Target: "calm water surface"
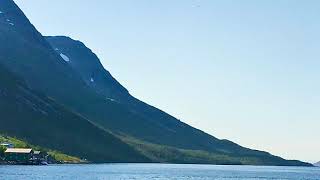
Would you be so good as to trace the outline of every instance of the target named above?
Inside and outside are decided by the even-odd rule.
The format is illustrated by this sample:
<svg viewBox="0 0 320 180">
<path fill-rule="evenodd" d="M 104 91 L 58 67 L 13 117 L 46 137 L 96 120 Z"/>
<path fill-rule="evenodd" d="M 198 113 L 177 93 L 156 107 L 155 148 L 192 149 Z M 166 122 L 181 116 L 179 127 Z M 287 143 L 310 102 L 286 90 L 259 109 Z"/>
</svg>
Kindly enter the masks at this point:
<svg viewBox="0 0 320 180">
<path fill-rule="evenodd" d="M 57 180 L 55 179 L 76 180 L 125 180 L 129 179 L 132 180 L 165 180 L 169 179 L 186 180 L 320 180 L 320 168 L 288 167 L 265 167 L 243 166 L 225 166 L 203 165 L 183 165 L 161 164 L 101 164 L 99 165 L 60 165 L 38 166 L 0 166 L 0 180 L 26 180 L 30 179 L 34 180 L 41 179 Z"/>
</svg>

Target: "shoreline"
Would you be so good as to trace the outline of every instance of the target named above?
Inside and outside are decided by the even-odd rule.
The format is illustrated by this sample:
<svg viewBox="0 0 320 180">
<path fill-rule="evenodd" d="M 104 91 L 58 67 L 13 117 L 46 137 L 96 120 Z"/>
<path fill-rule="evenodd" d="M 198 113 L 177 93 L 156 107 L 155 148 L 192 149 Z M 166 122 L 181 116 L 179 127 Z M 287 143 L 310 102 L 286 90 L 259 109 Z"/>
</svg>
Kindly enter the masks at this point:
<svg viewBox="0 0 320 180">
<path fill-rule="evenodd" d="M 4 162 L 0 162 L 0 166 L 34 166 L 61 165 L 94 165 L 113 164 L 128 164 L 135 165 L 133 164 L 140 165 L 147 165 L 145 164 L 154 165 L 189 165 L 208 166 L 228 166 L 251 167 L 286 167 L 311 168 L 320 168 L 319 166 L 311 165 L 313 166 L 292 166 L 272 165 L 249 165 L 229 164 L 202 164 L 182 163 L 146 163 L 118 162 L 107 162 L 103 163 L 85 162 L 81 162 L 77 163 L 73 162 L 63 162 L 53 163 L 49 163 L 45 165 L 41 164 L 32 164 L 14 163 Z"/>
</svg>

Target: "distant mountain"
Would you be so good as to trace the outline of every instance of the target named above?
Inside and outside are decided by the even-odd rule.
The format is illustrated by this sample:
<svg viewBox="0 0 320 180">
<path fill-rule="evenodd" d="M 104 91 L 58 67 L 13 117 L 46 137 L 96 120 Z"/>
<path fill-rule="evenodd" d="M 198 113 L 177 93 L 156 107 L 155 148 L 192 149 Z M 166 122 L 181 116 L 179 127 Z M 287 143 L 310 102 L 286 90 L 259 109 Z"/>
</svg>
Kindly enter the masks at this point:
<svg viewBox="0 0 320 180">
<path fill-rule="evenodd" d="M 18 91 L 21 85 L 16 85 L 11 95 L 4 103 L 12 103 L 12 109 L 0 109 L 0 113 L 5 119 L 1 118 L 0 123 L 9 124 L 6 126 L 0 125 L 0 130 L 13 136 L 27 139 L 34 144 L 47 145 L 70 154 L 88 158 L 94 161 L 147 162 L 151 160 L 157 162 L 179 162 L 194 163 L 203 162 L 217 164 L 244 164 L 267 165 L 294 165 L 309 166 L 310 164 L 297 161 L 288 161 L 265 152 L 248 149 L 227 140 L 220 140 L 200 130 L 194 128 L 182 122 L 166 113 L 131 96 L 128 91 L 105 70 L 96 55 L 82 43 L 66 37 L 49 37 L 45 38 L 38 32 L 12 0 L 0 0 L 0 65 L 24 81 L 23 89 L 27 89 L 28 94 L 41 91 L 42 95 L 35 94 L 20 106 L 21 101 L 15 97 L 22 92 Z M 47 104 L 51 107 L 55 107 L 52 114 L 46 115 L 48 109 L 40 109 L 38 114 L 32 112 L 40 107 L 46 108 Z M 224 158 L 220 162 L 214 157 Z M 18 106 L 22 113 L 17 113 Z M 34 128 L 28 124 L 36 124 Z M 11 121 L 16 123 L 9 126 Z M 7 71 L 2 71 L 5 76 Z M 190 159 L 182 162 L 182 159 Z"/>
<path fill-rule="evenodd" d="M 320 161 L 316 163 L 315 162 L 314 166 L 320 167 Z"/>
</svg>

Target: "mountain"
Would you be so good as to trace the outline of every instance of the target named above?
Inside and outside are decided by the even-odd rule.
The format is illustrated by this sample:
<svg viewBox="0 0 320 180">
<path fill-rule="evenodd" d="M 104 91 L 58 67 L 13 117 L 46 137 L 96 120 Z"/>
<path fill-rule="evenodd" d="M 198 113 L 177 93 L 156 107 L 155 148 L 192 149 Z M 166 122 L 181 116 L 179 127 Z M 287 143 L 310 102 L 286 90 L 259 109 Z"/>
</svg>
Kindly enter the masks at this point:
<svg viewBox="0 0 320 180">
<path fill-rule="evenodd" d="M 131 96 L 128 91 L 115 80 L 107 70 L 105 70 L 97 56 L 81 42 L 73 40 L 68 37 L 59 36 L 57 37 L 46 37 L 47 40 L 58 53 L 66 55 L 70 60 L 68 63 L 73 70 L 79 74 L 89 87 L 109 101 L 114 102 L 121 105 L 144 121 L 148 122 L 148 129 L 140 124 L 131 124 L 131 119 L 118 119 L 116 122 L 111 120 L 99 121 L 99 124 L 116 132 L 132 136 L 142 140 L 158 144 L 162 144 L 175 147 L 189 149 L 214 151 L 218 149 L 225 152 L 248 153 L 252 153 L 252 151 L 243 148 L 229 141 L 224 140 L 220 140 L 188 125 L 184 123 L 164 112 L 141 101 Z M 130 124 L 129 129 L 123 124 Z"/>
<path fill-rule="evenodd" d="M 227 140 L 220 140 L 200 130 L 194 128 L 182 122 L 166 113 L 135 98 L 118 82 L 110 74 L 101 64 L 97 56 L 81 42 L 65 37 L 43 37 L 29 21 L 23 13 L 12 0 L 0 0 L 0 65 L 18 77 L 22 78 L 26 88 L 43 93 L 43 97 L 57 106 L 56 114 L 69 114 L 60 118 L 58 131 L 47 132 L 47 136 L 57 136 L 58 132 L 66 135 L 71 142 L 73 136 L 81 138 L 88 132 L 99 133 L 102 137 L 107 136 L 117 143 L 110 143 L 102 139 L 93 141 L 97 146 L 89 144 L 85 148 L 94 148 L 91 159 L 97 161 L 99 156 L 103 156 L 102 151 L 108 151 L 120 152 L 113 161 L 149 161 L 163 162 L 161 158 L 167 156 L 166 152 L 170 152 L 167 162 L 181 162 L 181 156 L 188 158 L 190 154 L 202 154 L 195 157 L 204 160 L 209 159 L 214 155 L 223 156 L 230 164 L 234 164 L 233 157 L 241 164 L 278 165 L 311 165 L 297 161 L 288 161 L 265 152 L 248 149 Z M 28 128 L 26 124 L 22 124 L 18 121 L 24 121 L 20 118 L 16 118 L 16 126 L 12 125 L 11 129 L 3 129 L 3 131 L 12 134 L 20 132 L 26 132 L 16 135 L 23 138 L 27 137 L 34 142 L 35 134 L 39 132 Z M 57 121 L 58 116 L 55 116 L 37 128 L 43 127 L 49 128 L 52 123 Z M 80 122 L 92 124 L 82 128 L 72 127 L 77 125 L 77 118 Z M 26 116 L 24 123 L 31 123 L 38 119 L 31 116 Z M 99 160 L 107 162 L 112 156 L 106 156 Z M 64 142 L 61 134 L 60 139 L 56 139 L 55 143 Z M 4 112 L 8 118 L 14 111 Z M 213 158 L 209 163 L 221 163 Z M 179 153 L 178 160 L 171 157 Z M 84 149 L 79 149 L 80 153 L 85 154 Z M 98 133 L 91 137 L 100 138 Z M 67 132 L 70 128 L 77 132 Z M 197 161 L 189 160 L 188 163 L 204 161 Z M 18 100 L 11 98 L 7 102 Z M 31 104 L 37 99 L 30 99 Z M 45 143 L 42 141 L 36 141 L 35 143 Z M 30 112 L 27 108 L 24 113 Z M 66 149 L 68 153 L 73 151 Z M 29 137 L 28 133 L 34 135 Z M 133 156 L 128 157 L 129 153 Z"/>
<path fill-rule="evenodd" d="M 320 167 L 320 161 L 316 163 L 315 162 L 314 166 Z"/>
<path fill-rule="evenodd" d="M 122 120 L 127 122 L 119 123 L 106 121 L 98 123 L 109 128 L 115 132 L 128 135 L 144 141 L 150 142 L 154 144 L 159 144 L 171 147 L 193 150 L 198 150 L 227 155 L 234 157 L 244 157 L 248 159 L 253 158 L 263 160 L 263 164 L 276 164 L 281 165 L 282 163 L 288 165 L 298 163 L 293 161 L 286 161 L 280 158 L 273 156 L 268 153 L 244 148 L 232 142 L 225 140 L 220 140 L 214 137 L 192 127 L 184 123 L 164 112 L 141 101 L 130 95 L 126 88 L 123 87 L 119 82 L 115 80 L 107 70 L 105 70 L 97 56 L 80 41 L 72 40 L 71 38 L 62 36 L 51 36 L 46 38 L 58 54 L 62 54 L 68 57 L 68 63 L 73 70 L 78 73 L 87 84 L 90 87 L 96 92 L 111 101 L 122 105 L 129 109 L 130 112 L 133 112 L 153 124 L 153 128 L 152 132 L 146 130 L 142 126 L 128 129 L 122 124 L 128 124 L 131 122 L 124 119 Z M 240 163 L 244 162 L 238 159 Z M 144 146 L 149 150 L 149 147 Z"/>
<path fill-rule="evenodd" d="M 13 73 L 25 80 L 27 85 L 38 91 L 43 93 L 65 106 L 87 118 L 99 124 L 114 124 L 118 126 L 125 127 L 128 131 L 131 129 L 138 129 L 143 126 L 151 131 L 160 131 L 160 129 L 154 127 L 152 123 L 140 117 L 136 114 L 131 112 L 124 106 L 101 96 L 91 89 L 83 79 L 69 66 L 65 56 L 56 52 L 50 45 L 34 27 L 25 16 L 13 2 L 12 0 L 0 0 L 1 13 L 0 24 L 0 63 Z M 8 24 L 9 19 L 14 25 Z M 110 127 L 102 126 L 108 129 Z"/>
</svg>

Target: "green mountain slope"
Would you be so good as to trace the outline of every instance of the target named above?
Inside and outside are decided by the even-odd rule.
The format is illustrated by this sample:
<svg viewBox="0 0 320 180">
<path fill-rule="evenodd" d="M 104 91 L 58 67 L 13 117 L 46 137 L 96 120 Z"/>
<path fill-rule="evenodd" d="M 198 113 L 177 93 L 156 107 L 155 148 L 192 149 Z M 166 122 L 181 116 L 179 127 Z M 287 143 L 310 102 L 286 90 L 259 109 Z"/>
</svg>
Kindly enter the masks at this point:
<svg viewBox="0 0 320 180">
<path fill-rule="evenodd" d="M 63 38 L 48 38 L 51 44 L 34 28 L 20 9 L 16 6 L 12 0 L 0 0 L 0 7 L 0 34 L 0 64 L 26 81 L 25 89 L 35 89 L 49 97 L 38 95 L 45 99 L 43 103 L 36 108 L 44 106 L 49 102 L 54 104 L 56 114 L 44 124 L 38 127 L 28 127 L 28 123 L 45 122 L 45 117 L 40 118 L 41 111 L 47 112 L 46 108 L 40 111 L 36 119 L 33 105 L 26 110 L 19 106 L 20 99 L 14 99 L 14 94 L 5 101 L 14 103 L 3 116 L 8 118 L 17 111 L 13 108 L 19 107 L 28 121 L 22 121 L 20 116 L 11 119 L 16 122 L 2 130 L 16 136 L 28 138 L 28 141 L 37 141 L 33 144 L 42 144 L 47 143 L 46 139 L 36 135 L 46 132 L 42 128 L 49 129 L 52 125 L 56 130 L 47 135 L 55 141 L 49 144 L 55 148 L 64 147 L 66 152 L 76 151 L 75 146 L 69 146 L 64 140 L 72 141 L 72 137 L 79 136 L 79 138 L 73 142 L 93 151 L 90 159 L 106 161 L 113 157 L 109 151 L 116 150 L 116 156 L 113 160 L 126 161 L 146 161 L 145 156 L 140 156 L 128 146 L 115 138 L 110 134 L 98 128 L 88 121 L 80 121 L 87 119 L 117 135 L 133 137 L 144 142 L 172 147 L 179 149 L 203 151 L 210 153 L 239 157 L 251 157 L 263 160 L 267 159 L 275 165 L 293 165 L 290 161 L 283 160 L 268 153 L 244 148 L 230 141 L 218 139 L 206 133 L 192 127 L 180 121 L 160 110 L 146 104 L 131 96 L 126 89 L 119 84 L 102 66 L 98 58 L 86 47 L 82 43 Z M 92 133 L 90 139 L 100 139 L 87 144 L 88 139 L 84 139 L 80 145 L 80 141 L 88 131 Z M 26 101 L 32 105 L 37 98 Z M 300 162 L 296 162 L 295 165 L 310 165 Z M 82 155 L 79 157 L 83 157 L 88 153 L 81 150 Z M 76 129 L 76 132 L 68 132 L 69 128 Z M 103 137 L 109 138 L 108 144 Z M 63 114 L 65 118 L 60 118 L 59 114 Z M 78 116 L 68 110 L 76 112 Z M 98 159 L 100 155 L 106 157 Z M 108 150 L 106 154 L 101 153 Z M 105 149 L 107 145 L 110 149 Z"/>
<path fill-rule="evenodd" d="M 0 66 L 0 80 L 1 84 L 0 89 L 0 133 L 21 138 L 32 144 L 59 151 L 85 159 L 96 162 L 148 162 L 148 159 L 141 155 L 132 148 L 111 134 L 99 128 L 87 120 L 69 111 L 65 108 L 59 105 L 54 101 L 40 94 L 35 93 L 24 84 L 24 82 L 17 78 Z"/>
</svg>

